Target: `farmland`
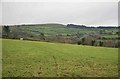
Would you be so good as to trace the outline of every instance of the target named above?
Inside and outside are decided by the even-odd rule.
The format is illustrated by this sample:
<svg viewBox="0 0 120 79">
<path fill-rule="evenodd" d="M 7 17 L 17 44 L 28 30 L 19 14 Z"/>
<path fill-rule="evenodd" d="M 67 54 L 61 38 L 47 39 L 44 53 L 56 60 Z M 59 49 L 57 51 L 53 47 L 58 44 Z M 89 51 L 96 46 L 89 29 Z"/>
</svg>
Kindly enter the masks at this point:
<svg viewBox="0 0 120 79">
<path fill-rule="evenodd" d="M 110 37 L 110 35 L 113 37 L 118 37 L 116 33 L 117 31 L 118 33 L 118 29 L 114 28 L 107 28 L 109 29 L 104 28 L 100 29 L 102 28 L 84 28 L 80 27 L 82 28 L 67 27 L 67 26 L 62 24 L 58 24 L 50 23 L 51 24 L 46 24 L 32 25 L 20 25 L 18 29 L 17 26 L 15 26 L 11 27 L 12 32 L 13 31 L 15 31 L 19 32 L 17 31 L 26 32 L 33 35 L 34 36 L 41 34 L 39 33 L 44 33 L 46 37 L 47 36 L 54 36 L 52 35 L 56 36 L 54 35 L 60 35 L 58 34 L 65 36 L 68 34 L 73 35 L 78 33 L 83 34 L 88 34 L 93 33 L 98 34 L 99 32 L 99 31 L 103 30 L 101 31 L 111 32 L 114 34 L 110 34 L 109 37 Z M 104 33 L 103 36 L 104 38 Z"/>
<path fill-rule="evenodd" d="M 118 75 L 118 66 L 117 68 L 118 62 L 118 49 L 116 48 L 99 47 L 91 46 L 67 44 L 55 43 L 41 42 L 22 40 L 4 39 L 2 40 L 3 46 L 3 51 L 2 55 L 3 59 L 2 64 L 3 62 L 3 77 L 56 77 L 80 77 L 113 77 Z"/>
<path fill-rule="evenodd" d="M 110 26 L 105 26 L 99 27 L 101 26 L 95 27 L 91 27 L 93 26 L 89 27 L 84 25 L 66 24 L 68 25 L 59 24 L 51 23 L 49 24 L 38 24 L 22 25 L 17 25 L 7 26 L 3 26 L 3 30 L 2 35 L 3 38 L 15 39 L 19 39 L 22 38 L 26 40 L 29 40 L 49 42 L 59 43 L 76 44 L 83 45 L 94 46 L 109 47 L 118 48 L 118 41 L 120 38 L 118 36 L 118 27 Z"/>
</svg>

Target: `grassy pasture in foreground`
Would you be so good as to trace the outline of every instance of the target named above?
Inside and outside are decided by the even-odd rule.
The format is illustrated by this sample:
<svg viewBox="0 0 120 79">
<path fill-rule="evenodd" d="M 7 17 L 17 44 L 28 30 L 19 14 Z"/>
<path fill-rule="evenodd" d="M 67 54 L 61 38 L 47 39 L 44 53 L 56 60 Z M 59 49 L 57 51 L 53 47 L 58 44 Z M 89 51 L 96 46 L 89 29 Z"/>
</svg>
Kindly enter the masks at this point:
<svg viewBox="0 0 120 79">
<path fill-rule="evenodd" d="M 109 76 L 117 76 L 118 72 L 117 63 L 118 65 L 118 50 L 117 48 L 113 48 L 95 47 L 90 46 L 72 45 L 68 44 L 52 43 L 42 42 L 28 41 L 12 40 L 4 39 L 2 40 L 3 46 L 3 77 L 19 77 L 17 76 L 24 77 L 33 77 L 31 76 L 38 77 L 45 77 L 62 76 L 77 77 L 75 76 L 86 77 L 91 77 L 91 76 L 95 77 L 102 76 L 100 77 Z"/>
</svg>

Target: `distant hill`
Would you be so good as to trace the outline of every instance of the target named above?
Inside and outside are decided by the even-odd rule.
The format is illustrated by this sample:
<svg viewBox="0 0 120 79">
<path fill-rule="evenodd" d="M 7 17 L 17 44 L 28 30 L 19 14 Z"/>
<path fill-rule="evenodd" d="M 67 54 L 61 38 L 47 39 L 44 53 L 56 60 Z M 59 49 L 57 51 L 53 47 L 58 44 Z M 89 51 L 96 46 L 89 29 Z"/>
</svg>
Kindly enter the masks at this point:
<svg viewBox="0 0 120 79">
<path fill-rule="evenodd" d="M 102 29 L 107 28 L 105 29 L 111 28 L 109 29 L 114 28 L 119 28 L 116 26 L 98 26 L 94 27 L 94 26 L 89 27 L 85 25 L 81 25 L 71 24 L 67 24 L 66 28 L 67 27 L 74 28 L 98 28 Z"/>
<path fill-rule="evenodd" d="M 119 28 L 120 26 L 88 26 L 80 24 L 66 24 L 68 25 L 57 23 L 46 23 L 44 24 L 28 24 L 14 25 L 2 25 L 5 26 L 37 26 L 38 27 L 39 26 L 44 27 L 42 26 L 47 27 L 61 27 L 74 28 L 98 28 L 102 29 L 107 28 L 105 29 L 110 28 Z"/>
<path fill-rule="evenodd" d="M 96 44 L 95 44 L 96 46 L 99 45 L 99 41 L 101 40 L 105 42 L 104 46 L 109 47 L 116 47 L 118 46 L 117 39 L 119 39 L 118 34 L 119 34 L 118 29 L 118 27 L 109 27 L 111 26 L 107 27 L 106 26 L 98 27 L 89 27 L 84 25 L 80 25 L 70 24 L 66 25 L 54 23 L 50 23 L 46 24 L 29 24 L 15 25 L 11 25 L 13 26 L 9 27 L 9 31 L 7 31 L 4 29 L 3 29 L 2 33 L 0 33 L 4 38 L 8 38 L 17 39 L 21 38 L 21 37 L 27 40 L 35 40 L 51 42 L 57 42 L 64 43 L 77 44 L 80 40 L 81 42 L 83 37 L 84 38 L 87 40 L 85 44 L 87 45 L 91 45 L 92 41 L 92 39 L 96 40 Z M 114 41 L 115 39 L 116 41 L 116 42 Z M 4 27 L 5 28 L 8 26 Z M 112 44 L 111 42 L 112 40 Z M 9 35 L 8 33 L 9 32 Z"/>
<path fill-rule="evenodd" d="M 29 24 L 17 25 L 18 26 L 38 26 L 51 27 L 65 27 L 66 25 L 54 23 L 47 23 L 45 24 Z"/>
</svg>

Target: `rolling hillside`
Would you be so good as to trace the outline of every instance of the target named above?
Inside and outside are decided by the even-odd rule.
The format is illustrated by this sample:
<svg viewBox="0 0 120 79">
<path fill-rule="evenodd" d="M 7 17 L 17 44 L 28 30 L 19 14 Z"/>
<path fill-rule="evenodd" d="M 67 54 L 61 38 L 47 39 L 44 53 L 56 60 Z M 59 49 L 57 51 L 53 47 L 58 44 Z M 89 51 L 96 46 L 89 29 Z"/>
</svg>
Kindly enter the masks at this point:
<svg viewBox="0 0 120 79">
<path fill-rule="evenodd" d="M 105 30 L 107 31 L 105 32 L 112 32 L 112 30 L 114 34 L 115 33 L 119 30 L 115 28 L 107 28 L 109 29 L 103 28 L 87 28 L 89 27 L 83 28 L 81 27 L 77 28 L 73 26 L 74 27 L 67 27 L 67 25 L 59 24 L 55 23 L 57 24 L 53 23 L 48 23 L 50 24 L 38 24 L 24 25 L 19 25 L 18 24 L 19 28 L 15 27 L 18 25 L 14 26 L 12 26 L 11 29 L 13 31 L 19 31 L 33 34 L 34 35 L 39 35 L 40 33 L 44 33 L 45 35 L 49 35 L 50 36 L 60 34 L 65 35 L 69 34 L 72 35 L 80 33 L 80 34 L 84 34 L 95 33 L 96 34 L 100 32 L 98 31 Z"/>
<path fill-rule="evenodd" d="M 31 41 L 13 40 L 3 39 L 3 77 L 45 77 L 63 76 L 68 77 L 110 77 L 110 76 L 113 77 L 118 75 L 118 70 L 117 66 L 118 62 L 118 50 L 117 48 L 113 48 L 95 47 L 89 46 L 75 45 L 65 44 L 55 43 L 39 42 Z"/>
<path fill-rule="evenodd" d="M 68 25 L 59 24 L 55 24 L 51 23 L 49 24 L 38 24 L 22 25 L 17 25 L 7 26 L 3 26 L 2 37 L 5 38 L 14 39 L 18 39 L 22 38 L 26 40 L 29 40 L 49 42 L 65 43 L 72 44 L 78 44 L 80 43 L 82 45 L 97 46 L 106 47 L 111 47 L 118 48 L 118 42 L 117 42 L 120 38 L 118 36 L 118 28 L 116 27 L 89 27 L 80 25 L 66 24 Z"/>
</svg>

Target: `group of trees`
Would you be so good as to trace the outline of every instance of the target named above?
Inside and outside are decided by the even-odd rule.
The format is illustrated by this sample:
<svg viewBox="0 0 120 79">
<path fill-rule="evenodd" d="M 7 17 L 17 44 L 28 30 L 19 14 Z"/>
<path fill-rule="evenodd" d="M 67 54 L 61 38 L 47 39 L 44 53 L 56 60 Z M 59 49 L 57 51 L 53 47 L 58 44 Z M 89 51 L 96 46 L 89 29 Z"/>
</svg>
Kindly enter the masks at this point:
<svg viewBox="0 0 120 79">
<path fill-rule="evenodd" d="M 109 47 L 114 47 L 118 48 L 119 44 L 118 46 L 118 41 L 116 40 L 106 40 L 108 41 L 103 40 L 99 40 L 88 37 L 84 38 L 83 38 L 76 43 L 79 45 L 85 45 L 96 46 Z"/>
<path fill-rule="evenodd" d="M 5 37 L 9 37 L 10 30 L 9 26 L 4 26 L 3 29 L 4 35 Z"/>
<path fill-rule="evenodd" d="M 101 41 L 96 41 L 95 39 L 83 38 L 81 40 L 76 43 L 79 45 L 86 45 L 97 46 L 95 45 L 103 46 L 103 42 Z M 96 43 L 97 43 L 97 44 L 96 45 Z"/>
<path fill-rule="evenodd" d="M 67 24 L 66 28 L 67 27 L 76 28 L 86 28 L 86 26 L 84 25 L 79 25 L 71 24 Z"/>
<path fill-rule="evenodd" d="M 105 29 L 116 29 L 120 28 L 120 25 L 119 27 L 113 26 L 96 26 L 98 27 L 91 26 L 89 27 L 85 25 L 81 25 L 71 24 L 67 24 L 67 27 L 80 28 L 92 28 Z"/>
</svg>

